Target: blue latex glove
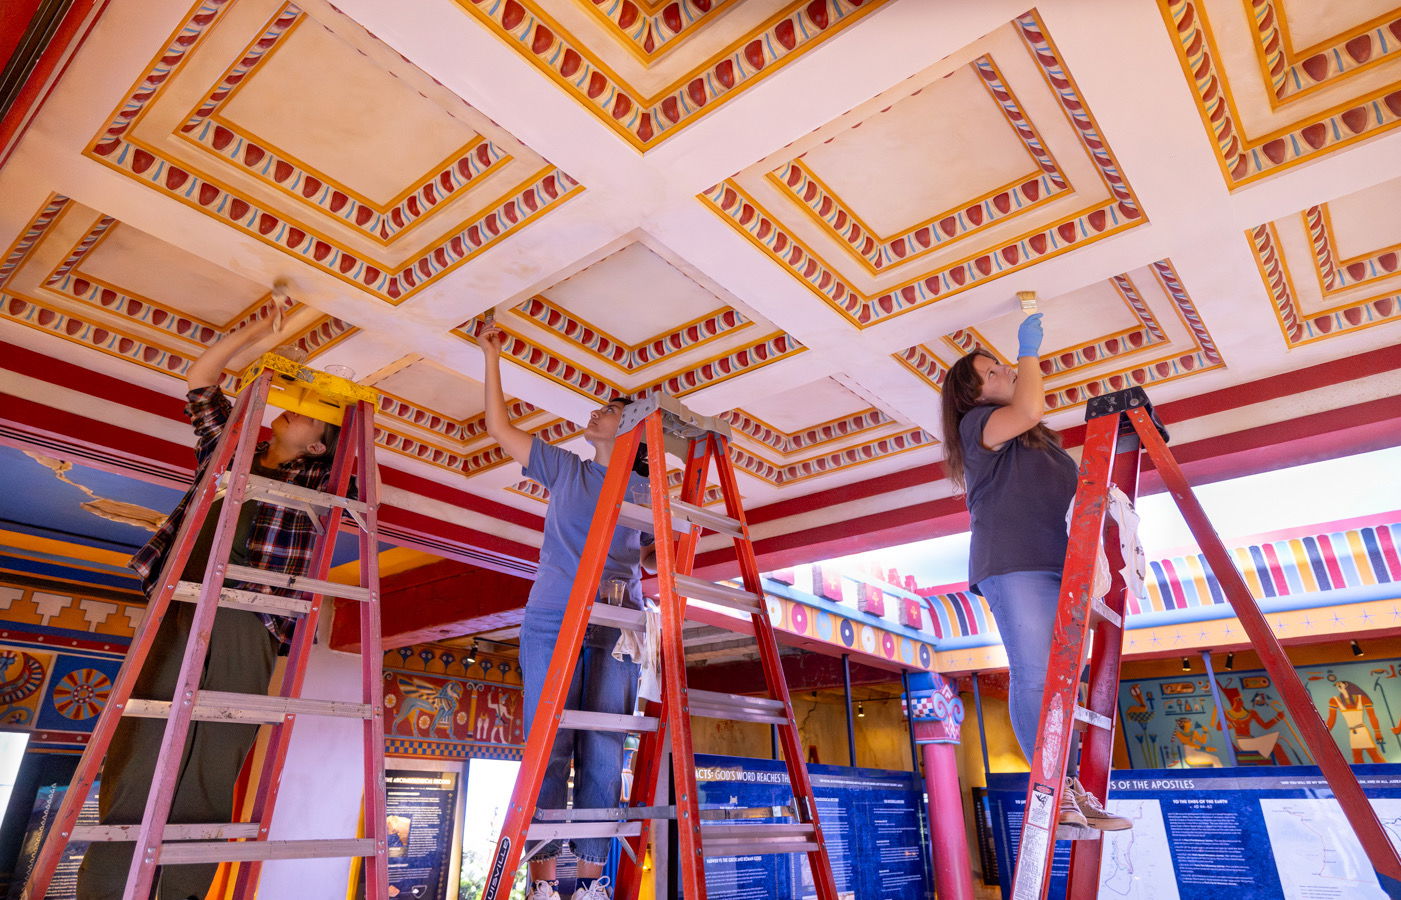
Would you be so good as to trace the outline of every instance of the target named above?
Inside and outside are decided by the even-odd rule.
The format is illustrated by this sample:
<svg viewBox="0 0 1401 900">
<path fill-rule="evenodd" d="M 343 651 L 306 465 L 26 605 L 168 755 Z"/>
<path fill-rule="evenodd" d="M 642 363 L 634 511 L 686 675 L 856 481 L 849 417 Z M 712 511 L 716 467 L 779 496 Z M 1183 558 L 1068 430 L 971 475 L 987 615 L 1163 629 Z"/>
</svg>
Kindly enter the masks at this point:
<svg viewBox="0 0 1401 900">
<path fill-rule="evenodd" d="M 1017 354 L 1018 358 L 1029 356 L 1038 356 L 1043 337 L 1042 313 L 1034 313 L 1023 320 L 1018 331 L 1019 348 Z"/>
</svg>

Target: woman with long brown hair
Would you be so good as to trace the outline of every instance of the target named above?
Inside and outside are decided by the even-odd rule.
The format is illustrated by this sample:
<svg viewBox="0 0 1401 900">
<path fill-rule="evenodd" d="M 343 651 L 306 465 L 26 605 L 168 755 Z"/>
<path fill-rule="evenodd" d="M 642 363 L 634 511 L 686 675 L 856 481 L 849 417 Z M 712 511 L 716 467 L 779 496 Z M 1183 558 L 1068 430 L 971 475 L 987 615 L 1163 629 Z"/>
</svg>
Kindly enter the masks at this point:
<svg viewBox="0 0 1401 900">
<path fill-rule="evenodd" d="M 971 518 L 969 589 L 985 598 L 1000 630 L 1010 669 L 1009 707 L 1013 729 L 1026 759 L 1033 759 L 1067 543 L 1066 514 L 1076 491 L 1076 462 L 1062 449 L 1059 436 L 1043 424 L 1044 395 L 1039 353 L 1042 337 L 1041 313 L 1032 314 L 1021 323 L 1016 367 L 1001 364 L 989 351 L 979 348 L 951 365 L 941 392 L 946 471 L 954 484 L 965 492 Z M 1111 830 L 1130 828 L 1131 822 L 1108 812 L 1072 778 L 1063 796 L 1059 823 Z"/>
</svg>

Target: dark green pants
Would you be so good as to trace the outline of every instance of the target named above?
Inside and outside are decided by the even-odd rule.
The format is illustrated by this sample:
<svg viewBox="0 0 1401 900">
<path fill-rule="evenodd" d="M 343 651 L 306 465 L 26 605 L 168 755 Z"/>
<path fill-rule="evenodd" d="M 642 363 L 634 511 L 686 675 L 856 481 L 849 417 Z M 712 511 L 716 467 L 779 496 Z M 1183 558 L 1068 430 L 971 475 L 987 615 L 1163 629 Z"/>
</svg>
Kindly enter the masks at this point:
<svg viewBox="0 0 1401 900">
<path fill-rule="evenodd" d="M 260 726 L 194 721 L 185 748 L 169 820 L 173 824 L 227 823 L 231 821 L 234 785 Z M 99 810 L 102 824 L 139 824 L 142 818 L 166 723 L 164 719 L 124 718 L 117 729 L 103 767 L 99 795 Z M 277 642 L 255 613 L 221 608 L 217 613 L 201 686 L 209 690 L 266 694 L 276 658 Z M 172 700 L 194 612 L 192 604 L 172 602 L 132 694 L 138 699 Z M 134 848 L 131 842 L 91 843 L 81 865 L 77 894 L 78 900 L 121 900 Z M 158 894 L 160 900 L 203 899 L 217 869 L 216 863 L 162 868 Z"/>
</svg>

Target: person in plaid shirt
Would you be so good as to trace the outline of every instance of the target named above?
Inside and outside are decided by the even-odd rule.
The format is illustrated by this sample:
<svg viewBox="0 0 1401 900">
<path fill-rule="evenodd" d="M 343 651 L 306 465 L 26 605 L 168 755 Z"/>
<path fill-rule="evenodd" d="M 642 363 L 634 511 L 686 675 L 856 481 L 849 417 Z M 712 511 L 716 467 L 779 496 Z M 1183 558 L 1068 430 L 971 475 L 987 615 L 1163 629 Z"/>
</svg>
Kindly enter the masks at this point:
<svg viewBox="0 0 1401 900">
<path fill-rule="evenodd" d="M 195 721 L 190 729 L 169 820 L 173 824 L 232 822 L 234 786 L 259 726 Z M 216 613 L 201 689 L 266 695 L 276 658 L 290 637 L 294 622 L 285 618 L 222 607 Z M 124 718 L 118 726 L 104 764 L 99 793 L 99 813 L 102 824 L 138 824 L 142 818 L 165 726 L 163 719 Z M 315 535 L 312 519 L 303 512 L 250 501 L 241 508 L 229 563 L 297 575 L 305 574 L 310 564 Z M 186 412 L 196 432 L 197 484 L 215 451 L 233 407 L 217 385 L 230 359 L 276 332 L 272 315 L 229 335 L 209 348 L 189 369 Z M 253 473 L 316 490 L 326 490 L 339 428 L 292 412 L 284 412 L 271 423 L 271 439 L 257 445 Z M 194 616 L 194 604 L 171 602 L 132 694 L 139 699 L 171 700 Z M 122 896 L 133 851 L 132 843 L 104 842 L 91 844 L 81 866 L 77 896 L 82 900 L 116 900 Z M 140 575 L 147 596 L 152 596 L 192 497 L 193 488 L 129 565 Z M 163 867 L 157 896 L 162 900 L 203 899 L 215 874 L 216 864 Z M 179 580 L 202 582 L 222 503 L 219 499 L 205 521 Z M 273 588 L 227 581 L 227 586 L 274 594 Z"/>
</svg>

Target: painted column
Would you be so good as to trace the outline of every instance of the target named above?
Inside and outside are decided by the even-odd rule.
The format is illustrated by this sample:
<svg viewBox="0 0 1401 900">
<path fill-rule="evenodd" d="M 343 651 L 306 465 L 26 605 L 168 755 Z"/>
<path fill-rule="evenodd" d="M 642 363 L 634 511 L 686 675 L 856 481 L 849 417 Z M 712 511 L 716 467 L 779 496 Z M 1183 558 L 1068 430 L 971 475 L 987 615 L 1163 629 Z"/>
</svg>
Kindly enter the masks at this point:
<svg viewBox="0 0 1401 900">
<path fill-rule="evenodd" d="M 295 725 L 270 833 L 271 840 L 354 838 L 360 818 L 363 780 L 362 755 L 362 722 L 358 719 L 303 715 Z M 307 900 L 346 900 L 349 859 L 275 860 L 264 864 L 258 896 Z M 302 695 L 310 698 L 361 702 L 360 656 L 331 650 L 322 633 L 322 641 L 311 649 Z"/>
<path fill-rule="evenodd" d="M 957 756 L 964 713 L 963 704 L 950 683 L 940 675 L 921 672 L 910 675 L 908 692 L 904 702 L 915 732 L 915 740 L 922 748 L 928 802 L 932 854 L 938 900 L 974 900 L 973 884 L 961 790 L 957 769 Z"/>
</svg>

